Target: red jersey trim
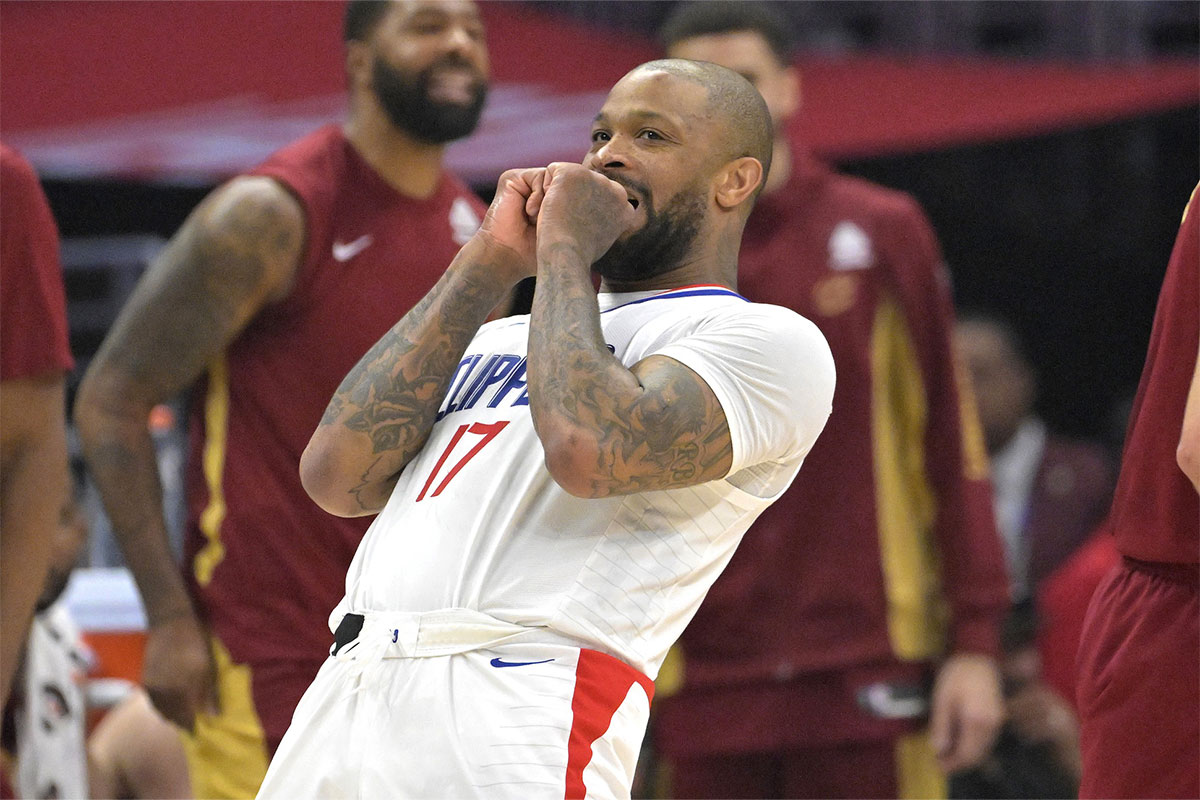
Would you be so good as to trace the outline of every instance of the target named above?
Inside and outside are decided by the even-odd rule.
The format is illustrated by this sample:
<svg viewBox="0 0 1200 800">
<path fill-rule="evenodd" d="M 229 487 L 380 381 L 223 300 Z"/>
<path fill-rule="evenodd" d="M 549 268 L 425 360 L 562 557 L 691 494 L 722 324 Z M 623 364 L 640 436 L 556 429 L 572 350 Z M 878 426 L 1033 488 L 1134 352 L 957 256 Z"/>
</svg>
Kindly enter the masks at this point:
<svg viewBox="0 0 1200 800">
<path fill-rule="evenodd" d="M 583 800 L 588 794 L 583 779 L 584 770 L 591 761 L 593 743 L 607 731 L 613 716 L 635 683 L 641 685 L 649 700 L 653 700 L 654 684 L 648 677 L 613 657 L 593 650 L 580 649 L 576 671 L 576 682 L 572 702 L 573 719 L 568 742 L 568 760 L 565 779 L 565 800 Z"/>
</svg>

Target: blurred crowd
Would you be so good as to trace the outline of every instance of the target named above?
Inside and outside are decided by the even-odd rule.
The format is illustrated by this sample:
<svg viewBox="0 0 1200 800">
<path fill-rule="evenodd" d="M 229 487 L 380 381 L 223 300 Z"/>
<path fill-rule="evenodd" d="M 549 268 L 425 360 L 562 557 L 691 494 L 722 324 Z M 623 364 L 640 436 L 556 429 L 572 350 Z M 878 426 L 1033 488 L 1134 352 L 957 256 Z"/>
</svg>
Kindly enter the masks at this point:
<svg viewBox="0 0 1200 800">
<path fill-rule="evenodd" d="M 294 463 L 338 378 L 397 316 L 416 302 L 479 223 L 485 205 L 442 167 L 443 146 L 473 130 L 486 91 L 459 79 L 428 80 L 430 63 L 486 64 L 485 33 L 469 28 L 411 34 L 370 3 L 352 3 L 345 21 L 350 117 L 215 190 L 195 211 L 147 273 L 84 378 L 71 419 L 63 392 L 71 361 L 54 223 L 28 163 L 4 148 L 3 383 L 4 797 L 252 797 L 296 703 L 330 646 L 324 625 L 366 520 L 333 522 L 303 495 Z M 711 61 L 738 71 L 762 93 L 776 128 L 773 163 L 743 239 L 737 291 L 749 299 L 788 306 L 818 324 L 838 366 L 833 416 L 793 485 L 755 523 L 662 669 L 633 790 L 634 797 L 1076 797 L 1083 769 L 1075 661 L 1090 597 L 1122 557 L 1105 528 L 1121 459 L 1109 446 L 1060 435 L 1037 414 L 1039 371 L 1013 324 L 987 310 L 955 309 L 936 232 L 912 196 L 837 173 L 787 133 L 803 105 L 788 26 L 768 3 L 681 3 L 660 30 L 663 56 Z M 110 526 L 140 590 L 148 618 L 144 680 L 113 686 L 62 599 L 92 529 Z M 282 577 L 262 572 L 271 548 L 303 529 L 301 564 Z M 377 302 L 370 272 L 389 260 L 404 260 L 403 279 Z M 354 216 L 390 219 L 397 242 L 346 226 Z M 429 99 L 464 96 L 471 108 L 456 117 L 431 110 Z M 312 635 L 279 644 L 267 628 L 281 618 Z M 521 293 L 495 315 L 528 312 Z M 295 165 L 319 150 L 322 167 L 306 172 Z M 285 389 L 272 377 L 281 369 L 303 379 Z M 399 145 L 398 131 L 415 131 L 422 146 Z M 88 491 L 101 497 L 106 517 L 82 499 Z M 296 510 L 275 515 L 270 503 L 292 504 Z"/>
</svg>

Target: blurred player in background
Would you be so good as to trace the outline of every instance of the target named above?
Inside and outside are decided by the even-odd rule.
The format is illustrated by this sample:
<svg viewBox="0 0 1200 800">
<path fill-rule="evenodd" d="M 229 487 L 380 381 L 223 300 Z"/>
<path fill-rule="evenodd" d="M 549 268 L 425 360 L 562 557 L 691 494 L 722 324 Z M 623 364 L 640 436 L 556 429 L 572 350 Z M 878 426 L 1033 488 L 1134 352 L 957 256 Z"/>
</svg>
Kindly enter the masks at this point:
<svg viewBox="0 0 1200 800">
<path fill-rule="evenodd" d="M 341 515 L 380 512 L 347 574 L 346 597 L 331 617 L 336 647 L 300 705 L 259 796 L 285 798 L 330 796 L 532 798 L 628 797 L 658 667 L 753 519 L 791 482 L 828 416 L 834 377 L 829 351 L 816 327 L 786 308 L 748 302 L 734 292 L 740 235 L 771 159 L 770 119 L 760 96 L 743 78 L 717 65 L 658 60 L 632 70 L 615 85 L 594 122 L 585 162 L 504 173 L 481 231 L 457 256 L 438 285 L 367 354 L 341 384 L 303 457 L 304 485 L 323 506 Z M 532 314 L 483 324 L 488 312 L 518 280 L 537 273 Z M 598 299 L 592 281 L 592 266 L 603 278 Z"/>
<path fill-rule="evenodd" d="M 3 201 L 0 205 L 0 706 L 6 701 L 51 554 L 51 536 L 60 516 L 62 498 L 68 494 L 68 464 L 65 412 L 65 376 L 73 366 L 69 343 L 57 228 L 36 174 L 20 154 L 0 142 L 0 181 L 3 187 Z"/>
<path fill-rule="evenodd" d="M 152 708 L 144 691 L 136 686 L 113 708 L 104 710 L 103 717 L 89 737 L 87 728 L 92 712 L 97 710 L 87 679 L 96 666 L 95 657 L 84 640 L 63 598 L 73 571 L 87 543 L 90 525 L 81 502 L 84 482 L 81 468 L 71 482 L 71 496 L 64 501 L 56 528 L 47 536 L 52 548 L 50 566 L 22 656 L 16 685 L 4 710 L 2 776 L 12 784 L 17 798 L 187 798 L 191 796 L 185 755 L 176 730 Z"/>
<path fill-rule="evenodd" d="M 985 452 L 968 386 L 954 362 L 950 287 L 935 235 L 912 197 L 832 172 L 790 141 L 787 126 L 801 106 L 799 76 L 791 64 L 789 30 L 769 5 L 705 2 L 679 6 L 660 32 L 668 55 L 720 63 L 746 76 L 762 93 L 775 123 L 774 166 L 742 241 L 739 289 L 748 299 L 782 304 L 813 320 L 829 340 L 839 375 L 833 415 L 797 483 L 760 517 L 681 640 L 683 689 L 660 705 L 655 736 L 673 766 L 674 791 L 683 797 L 935 797 L 946 792 L 943 774 L 975 764 L 989 751 L 1003 714 L 997 663 L 1000 627 L 1008 602 L 1004 562 L 993 519 Z"/>
<path fill-rule="evenodd" d="M 1107 513 L 1112 497 L 1112 470 L 1101 444 L 1065 438 L 1050 431 L 1033 410 L 1038 387 L 1035 371 L 1024 354 L 1014 328 L 997 317 L 971 313 L 960 317 L 955 329 L 955 343 L 970 373 L 990 462 L 997 523 L 1005 549 L 1014 603 L 1034 596 L 1040 584 L 1095 532 Z"/>
<path fill-rule="evenodd" d="M 995 746 L 985 759 L 972 769 L 959 771 L 950 777 L 950 797 L 955 798 L 1072 798 L 1077 796 L 1080 766 L 1079 728 L 1077 718 L 1070 703 L 1043 680 L 1037 641 L 1038 618 L 1032 601 L 1026 600 L 1016 604 L 1006 620 L 1003 641 L 1005 654 L 1002 664 L 1006 717 Z"/>
<path fill-rule="evenodd" d="M 1106 448 L 1099 443 L 1065 437 L 1049 430 L 1033 409 L 1037 390 L 1036 372 L 1024 352 L 1016 332 L 1007 322 L 995 316 L 969 312 L 959 317 L 954 340 L 970 372 L 989 457 L 997 523 L 1005 549 L 1014 603 L 1035 603 L 1041 678 L 1073 705 L 1076 686 L 1075 658 L 1088 600 L 1101 579 L 1118 559 L 1110 537 L 1098 533 L 1111 505 L 1115 472 Z"/>
<path fill-rule="evenodd" d="M 3 751 L 15 761 L 15 795 L 24 798 L 66 797 L 81 798 L 89 797 L 85 743 L 87 712 L 84 683 L 93 660 L 65 603 L 61 599 L 88 538 L 89 526 L 80 504 L 83 483 L 81 474 L 77 480 L 68 480 L 59 504 L 60 512 L 53 527 L 42 533 L 51 546 L 51 558 L 22 654 L 16 682 L 9 702 L 4 708 Z"/>
<path fill-rule="evenodd" d="M 487 91 L 488 58 L 478 9 L 468 1 L 353 1 L 346 8 L 344 38 L 351 113 L 343 126 L 326 126 L 282 149 L 258 167 L 218 188 L 199 205 L 145 275 L 106 339 L 81 386 L 75 411 L 86 458 L 146 607 L 149 624 L 143 683 L 162 715 L 184 729 L 194 791 L 197 797 L 252 797 L 299 699 L 327 652 L 323 621 L 342 593 L 341 578 L 369 521 L 336 519 L 319 510 L 306 496 L 297 477 L 301 452 L 336 386 L 362 353 L 434 284 L 456 251 L 475 232 L 483 206 L 467 187 L 442 169 L 445 144 L 469 134 L 477 124 Z M 148 417 L 153 406 L 192 389 L 185 565 L 182 574 L 170 554 Z"/>
<path fill-rule="evenodd" d="M 1081 798 L 1200 798 L 1200 598 L 1200 356 L 1200 216 L 1194 191 L 1185 212 L 1160 293 L 1146 360 L 1131 415 L 1116 492 L 1108 524 L 1123 558 L 1096 590 L 1084 626 L 1078 661 L 1083 771 Z"/>
<path fill-rule="evenodd" d="M 171 724 L 162 717 L 150 702 L 148 695 L 139 687 L 134 687 L 132 691 L 106 713 L 89 736 L 87 744 L 88 780 L 92 798 L 145 798 L 149 800 L 187 800 L 192 797 L 187 761 L 180 738 Z"/>
</svg>

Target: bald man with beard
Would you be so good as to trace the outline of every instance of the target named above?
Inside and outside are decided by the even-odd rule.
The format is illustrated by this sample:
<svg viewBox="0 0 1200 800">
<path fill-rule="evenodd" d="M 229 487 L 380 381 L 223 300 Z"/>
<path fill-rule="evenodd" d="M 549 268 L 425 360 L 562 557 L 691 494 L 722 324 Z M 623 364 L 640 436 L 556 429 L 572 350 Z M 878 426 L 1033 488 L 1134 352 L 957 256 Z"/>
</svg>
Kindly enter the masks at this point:
<svg viewBox="0 0 1200 800">
<path fill-rule="evenodd" d="M 835 373 L 828 347 L 813 324 L 785 308 L 748 302 L 735 292 L 740 235 L 770 163 L 770 118 L 756 90 L 737 74 L 712 64 L 667 59 L 642 65 L 617 82 L 594 121 L 584 162 L 505 172 L 480 232 L 460 251 L 437 286 L 361 359 L 336 392 L 301 461 L 302 480 L 314 500 L 335 515 L 378 513 L 347 575 L 345 597 L 331 617 L 333 652 L 300 705 L 259 796 L 285 798 L 326 796 L 539 798 L 628 797 L 658 668 L 754 518 L 792 481 L 829 415 Z M 517 281 L 537 276 L 531 315 L 484 323 L 489 310 Z M 598 297 L 592 285 L 592 269 L 602 278 Z"/>
</svg>

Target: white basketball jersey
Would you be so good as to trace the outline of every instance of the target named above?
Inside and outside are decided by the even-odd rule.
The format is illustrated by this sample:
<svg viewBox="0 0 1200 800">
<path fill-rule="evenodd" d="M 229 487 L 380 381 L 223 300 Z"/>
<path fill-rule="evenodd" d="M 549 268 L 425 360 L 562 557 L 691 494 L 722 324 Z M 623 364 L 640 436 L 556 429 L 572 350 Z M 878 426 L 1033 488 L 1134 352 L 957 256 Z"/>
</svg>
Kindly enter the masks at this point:
<svg viewBox="0 0 1200 800">
<path fill-rule="evenodd" d="M 575 498 L 557 485 L 544 466 L 544 451 L 532 425 L 525 377 L 529 316 L 512 317 L 485 324 L 465 352 L 425 447 L 405 469 L 388 502 L 361 542 L 347 577 L 347 595 L 334 613 L 385 611 L 421 612 L 463 607 L 616 656 L 653 678 L 669 647 L 683 631 L 753 519 L 788 487 L 830 414 L 834 383 L 833 360 L 823 336 L 813 324 L 786 308 L 750 302 L 722 286 L 696 286 L 660 292 L 599 295 L 603 336 L 616 357 L 627 367 L 655 353 L 675 359 L 701 375 L 719 400 L 730 427 L 734 461 L 728 477 L 696 486 L 596 499 Z"/>
</svg>

